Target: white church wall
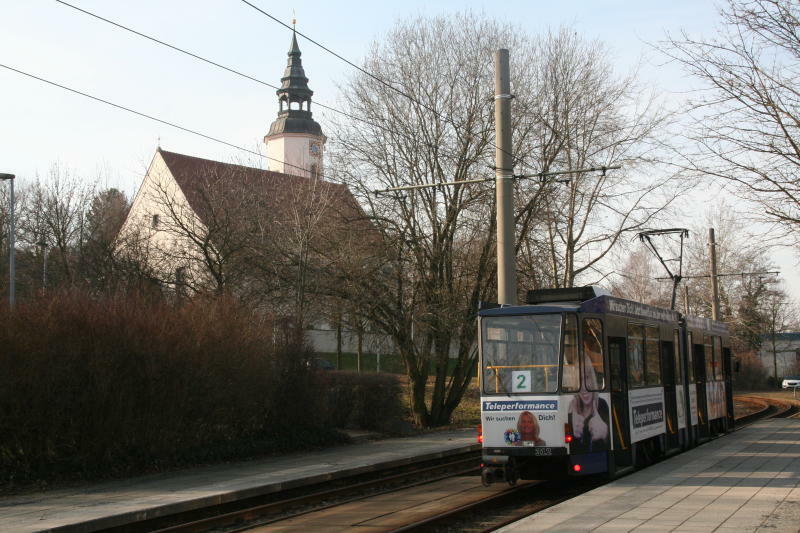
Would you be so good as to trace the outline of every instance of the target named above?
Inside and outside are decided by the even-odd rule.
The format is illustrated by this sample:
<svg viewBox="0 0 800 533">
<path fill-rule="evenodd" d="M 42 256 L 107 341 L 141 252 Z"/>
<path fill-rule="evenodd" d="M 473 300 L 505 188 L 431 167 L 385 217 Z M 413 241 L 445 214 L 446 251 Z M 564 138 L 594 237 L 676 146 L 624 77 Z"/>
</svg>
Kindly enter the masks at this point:
<svg viewBox="0 0 800 533">
<path fill-rule="evenodd" d="M 296 134 L 286 133 L 265 139 L 267 146 L 268 170 L 307 177 L 312 177 L 311 173 L 312 165 L 316 165 L 318 175 L 322 176 L 323 164 L 323 142 L 319 139 L 313 138 L 306 134 Z M 319 150 L 318 155 L 311 154 L 311 142 L 318 144 Z"/>
<path fill-rule="evenodd" d="M 204 226 L 192 209 L 183 192 L 173 177 L 160 152 L 156 153 L 133 202 L 127 218 L 120 231 L 121 242 L 138 234 L 138 238 L 146 240 L 147 258 L 149 266 L 157 271 L 163 280 L 173 281 L 178 267 L 188 268 L 184 275 L 197 279 L 204 277 L 202 271 L 195 264 L 200 255 L 187 235 L 176 228 L 177 224 L 176 217 L 180 218 L 181 223 L 202 233 Z M 153 220 L 158 217 L 157 223 Z"/>
</svg>

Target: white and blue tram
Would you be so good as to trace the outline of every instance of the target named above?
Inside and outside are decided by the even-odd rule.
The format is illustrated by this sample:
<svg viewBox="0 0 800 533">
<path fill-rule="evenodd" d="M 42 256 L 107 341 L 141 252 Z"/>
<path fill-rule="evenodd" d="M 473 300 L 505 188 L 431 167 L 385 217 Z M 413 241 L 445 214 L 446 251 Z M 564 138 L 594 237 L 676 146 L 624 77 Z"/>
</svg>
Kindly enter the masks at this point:
<svg viewBox="0 0 800 533">
<path fill-rule="evenodd" d="M 695 445 L 733 427 L 731 355 L 726 324 L 708 319 L 682 316 L 679 312 L 616 298 L 595 287 L 529 291 L 526 305 L 507 306 L 487 305 L 479 311 L 480 378 L 484 484 L 501 478 L 513 484 L 518 479 L 543 479 L 594 474 L 614 476 Z"/>
</svg>

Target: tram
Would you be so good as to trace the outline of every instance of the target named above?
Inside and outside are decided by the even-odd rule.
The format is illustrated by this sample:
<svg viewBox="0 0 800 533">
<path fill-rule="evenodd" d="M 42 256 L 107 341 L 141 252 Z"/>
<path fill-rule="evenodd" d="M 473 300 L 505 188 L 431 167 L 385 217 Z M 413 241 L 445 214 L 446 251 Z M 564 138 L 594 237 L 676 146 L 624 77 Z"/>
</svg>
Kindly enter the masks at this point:
<svg viewBox="0 0 800 533">
<path fill-rule="evenodd" d="M 733 428 L 731 354 L 727 325 L 709 319 L 683 316 L 675 311 L 613 297 L 599 287 L 529 290 L 526 305 L 505 306 L 483 304 L 478 316 L 483 458 L 482 478 L 485 485 L 502 479 L 513 485 L 519 479 L 549 479 L 597 474 L 613 477 L 701 443 Z"/>
</svg>

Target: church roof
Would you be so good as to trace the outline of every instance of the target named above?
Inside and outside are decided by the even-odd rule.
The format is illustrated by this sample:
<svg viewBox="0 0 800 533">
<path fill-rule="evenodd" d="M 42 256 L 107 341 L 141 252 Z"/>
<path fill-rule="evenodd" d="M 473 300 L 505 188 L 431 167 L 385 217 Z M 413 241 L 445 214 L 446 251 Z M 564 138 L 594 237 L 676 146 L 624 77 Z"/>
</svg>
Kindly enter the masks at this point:
<svg viewBox="0 0 800 533">
<path fill-rule="evenodd" d="M 263 203 L 264 209 L 270 209 L 278 215 L 295 205 L 300 199 L 307 199 L 309 194 L 319 194 L 323 188 L 328 196 L 325 208 L 331 208 L 330 216 L 337 216 L 343 221 L 352 221 L 365 218 L 363 212 L 348 188 L 344 185 L 316 179 L 316 183 L 322 183 L 325 187 L 314 187 L 314 179 L 235 164 L 222 162 L 166 151 L 159 148 L 159 152 L 192 209 L 206 225 L 213 214 L 212 203 L 215 199 L 209 197 L 208 180 L 220 180 L 225 189 L 238 194 L 249 194 L 258 196 Z"/>
</svg>

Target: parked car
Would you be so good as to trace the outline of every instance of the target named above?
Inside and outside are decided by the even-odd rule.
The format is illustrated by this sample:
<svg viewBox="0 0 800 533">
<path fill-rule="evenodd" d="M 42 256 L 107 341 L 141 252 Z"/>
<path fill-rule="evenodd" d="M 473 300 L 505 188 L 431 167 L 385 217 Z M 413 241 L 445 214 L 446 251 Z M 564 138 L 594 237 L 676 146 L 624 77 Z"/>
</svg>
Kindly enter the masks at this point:
<svg viewBox="0 0 800 533">
<path fill-rule="evenodd" d="M 309 366 L 317 369 L 324 370 L 336 370 L 336 365 L 333 363 L 323 358 L 318 357 L 318 358 L 311 359 L 308 363 Z"/>
<path fill-rule="evenodd" d="M 800 376 L 789 376 L 785 377 L 782 383 L 782 388 L 785 389 L 800 387 Z"/>
</svg>

